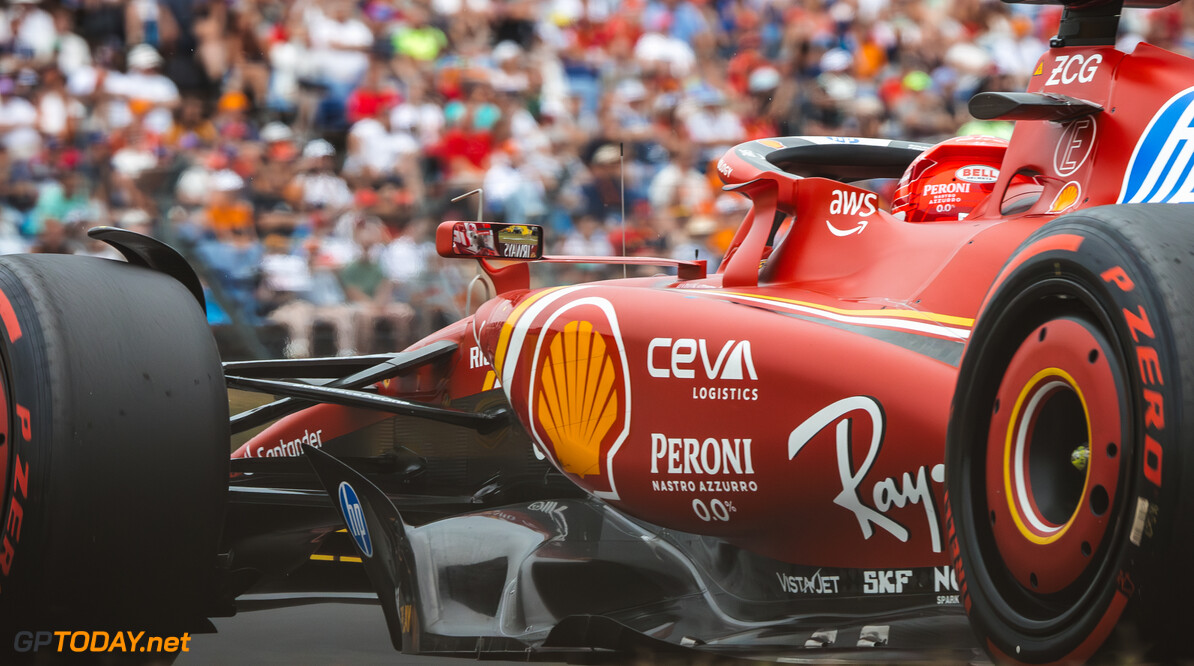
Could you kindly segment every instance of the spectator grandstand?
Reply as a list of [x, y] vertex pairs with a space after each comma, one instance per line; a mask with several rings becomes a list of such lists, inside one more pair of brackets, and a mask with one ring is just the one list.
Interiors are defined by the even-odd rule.
[[[543, 224], [554, 251], [698, 256], [716, 264], [743, 210], [735, 195], [723, 195], [711, 162], [727, 147], [744, 140], [787, 134], [862, 135], [935, 141], [960, 133], [1009, 134], [1011, 125], [973, 121], [964, 104], [975, 91], [1021, 89], [1057, 26], [1061, 8], [971, 0], [11, 0], [0, 9], [0, 252], [106, 253], [84, 235], [92, 225], [114, 225], [149, 233], [184, 249], [211, 290], [211, 323], [227, 326], [229, 355], [373, 352], [401, 347], [463, 312], [472, 265], [436, 258], [430, 242], [436, 220], [474, 218], [476, 199], [449, 204], [455, 196], [483, 186], [486, 219]], [[1120, 43], [1128, 49], [1142, 39], [1177, 51], [1191, 51], [1187, 3], [1146, 14], [1126, 13]], [[601, 277], [603, 269], [576, 267], [564, 279]]]

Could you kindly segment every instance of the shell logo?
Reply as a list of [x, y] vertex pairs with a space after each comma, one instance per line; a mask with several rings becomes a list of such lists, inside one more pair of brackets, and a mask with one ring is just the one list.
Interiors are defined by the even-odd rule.
[[604, 337], [595, 331], [591, 322], [579, 320], [570, 322], [548, 342], [548, 354], [540, 374], [536, 399], [539, 423], [552, 445], [563, 470], [583, 477], [601, 473], [601, 444], [617, 420], [619, 411], [615, 368]]
[[586, 295], [590, 288], [571, 287], [544, 294], [526, 306], [520, 305], [507, 321], [510, 331], [502, 336], [509, 341], [497, 356], [506, 358], [499, 373], [503, 387], [522, 420], [532, 436], [537, 453], [550, 458], [556, 466], [592, 494], [606, 500], [619, 500], [613, 461], [630, 433], [632, 403], [629, 361], [614, 306], [606, 298]]
[[1075, 181], [1070, 181], [1063, 186], [1052, 202], [1048, 211], [1050, 213], [1059, 213], [1073, 206], [1078, 201], [1081, 191], [1080, 185]]

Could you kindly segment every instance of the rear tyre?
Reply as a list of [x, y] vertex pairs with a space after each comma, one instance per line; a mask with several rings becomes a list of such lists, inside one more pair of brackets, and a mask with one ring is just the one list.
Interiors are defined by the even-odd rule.
[[946, 483], [950, 545], [964, 605], [980, 643], [999, 660], [1039, 663], [1131, 656], [1173, 658], [1189, 645], [1182, 634], [1191, 590], [1188, 561], [1194, 551], [1187, 516], [1191, 506], [1191, 457], [1183, 451], [1194, 412], [1194, 305], [1194, 232], [1188, 207], [1164, 205], [1105, 206], [1061, 218], [1033, 234], [1007, 264], [984, 305], [961, 365], [947, 440]]
[[228, 478], [228, 407], [220, 361], [202, 311], [187, 288], [164, 274], [119, 262], [68, 256], [32, 255], [0, 257], [0, 503], [0, 625], [20, 630], [46, 630], [45, 619], [112, 624], [131, 620], [156, 623], [195, 616], [212, 596]]

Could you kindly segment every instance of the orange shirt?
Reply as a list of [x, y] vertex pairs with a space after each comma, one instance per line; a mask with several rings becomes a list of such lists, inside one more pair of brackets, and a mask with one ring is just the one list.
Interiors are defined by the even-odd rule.
[[235, 201], [226, 205], [211, 204], [206, 209], [207, 217], [212, 230], [221, 235], [234, 229], [242, 229], [248, 232], [253, 232], [253, 207], [245, 201]]

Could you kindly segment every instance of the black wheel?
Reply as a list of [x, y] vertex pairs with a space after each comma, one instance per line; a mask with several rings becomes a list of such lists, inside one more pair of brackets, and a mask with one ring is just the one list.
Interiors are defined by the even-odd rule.
[[1057, 219], [1033, 234], [1007, 264], [986, 300], [962, 361], [947, 440], [946, 485], [950, 546], [964, 605], [980, 643], [998, 660], [1039, 663], [1139, 656], [1166, 659], [1190, 650], [1182, 632], [1189, 617], [1191, 529], [1187, 516], [1191, 507], [1191, 459], [1183, 452], [1194, 410], [1194, 229], [1190, 208], [1172, 205], [1105, 206]]
[[20, 630], [46, 630], [48, 624], [31, 625], [39, 618], [111, 622], [137, 618], [155, 622], [196, 612], [212, 594], [228, 479], [228, 409], [221, 365], [202, 310], [189, 290], [165, 274], [119, 262], [68, 256], [32, 255], [0, 258], [0, 554], [0, 625]]

